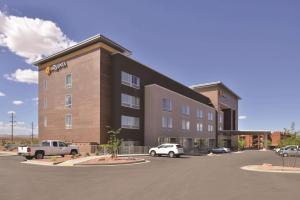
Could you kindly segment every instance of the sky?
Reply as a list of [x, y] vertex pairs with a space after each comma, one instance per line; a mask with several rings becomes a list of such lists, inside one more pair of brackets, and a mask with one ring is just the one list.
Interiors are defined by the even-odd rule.
[[34, 61], [75, 44], [87, 38], [97, 34], [102, 34], [119, 43], [133, 52], [133, 58], [170, 77], [188, 86], [196, 84], [217, 81], [221, 81], [239, 95], [242, 99], [239, 103], [239, 130], [279, 130], [290, 127], [291, 123], [295, 122], [297, 130], [300, 126], [300, 94], [299, 90], [300, 62], [300, 1], [254, 0], [234, 0], [220, 1], [212, 0], [202, 1], [164, 0], [150, 1], [143, 0], [111, 1], [73, 1], [69, 0], [33, 1], [0, 0], [0, 134], [9, 133], [9, 113], [15, 112], [16, 118], [16, 134], [30, 134], [31, 121], [35, 123], [35, 133], [37, 133], [37, 80], [38, 76], [36, 67], [30, 64]]

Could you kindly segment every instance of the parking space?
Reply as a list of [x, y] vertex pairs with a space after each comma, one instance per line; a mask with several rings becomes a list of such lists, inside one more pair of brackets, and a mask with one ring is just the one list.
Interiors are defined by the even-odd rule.
[[269, 151], [248, 151], [240, 154], [223, 154], [219, 156], [184, 156], [180, 158], [156, 157], [144, 157], [151, 162], [135, 165], [104, 167], [59, 167], [37, 166], [25, 165], [20, 163], [24, 158], [16, 156], [15, 157], [0, 157], [0, 199], [29, 199], [33, 200], [37, 199], [41, 200], [52, 199], [76, 200], [83, 199], [120, 199], [124, 200], [129, 199], [196, 199], [280, 199], [298, 199], [298, 185], [300, 181], [300, 175], [290, 174], [280, 174], [253, 172], [241, 170], [241, 166], [253, 164], [271, 163], [275, 165], [280, 165], [282, 161], [280, 157]]

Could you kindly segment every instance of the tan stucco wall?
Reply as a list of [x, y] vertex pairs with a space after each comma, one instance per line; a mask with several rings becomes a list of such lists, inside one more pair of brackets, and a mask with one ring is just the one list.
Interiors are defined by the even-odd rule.
[[[208, 113], [210, 111], [215, 114], [215, 109], [199, 102], [191, 99], [172, 91], [162, 87], [154, 84], [155, 85], [149, 85], [145, 87], [145, 145], [150, 146], [154, 146], [158, 144], [158, 137], [194, 138], [209, 139], [215, 139], [216, 132], [215, 121], [208, 122]], [[161, 104], [163, 98], [171, 99], [173, 103], [173, 108], [172, 112], [167, 112], [162, 110], [162, 102]], [[162, 128], [162, 116], [168, 116], [172, 117], [173, 121], [173, 128]], [[190, 105], [190, 115], [186, 116], [181, 113], [181, 105]], [[182, 130], [182, 119], [186, 119], [190, 121], [190, 131]], [[204, 132], [197, 132], [196, 125], [197, 121], [204, 124], [203, 125]], [[196, 114], [197, 107], [198, 108], [203, 110], [203, 119], [197, 119]], [[207, 130], [208, 123], [212, 124], [214, 127], [214, 131], [210, 133]]]

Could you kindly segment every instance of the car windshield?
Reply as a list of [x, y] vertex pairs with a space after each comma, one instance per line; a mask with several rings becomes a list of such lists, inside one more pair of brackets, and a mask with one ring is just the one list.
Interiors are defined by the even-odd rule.
[[176, 145], [177, 148], [184, 148], [180, 145]]

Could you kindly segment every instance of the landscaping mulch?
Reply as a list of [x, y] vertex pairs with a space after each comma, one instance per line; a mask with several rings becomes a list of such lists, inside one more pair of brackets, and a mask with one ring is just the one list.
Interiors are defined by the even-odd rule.
[[75, 165], [114, 165], [131, 164], [145, 162], [145, 159], [130, 157], [119, 157], [117, 158], [98, 158], [82, 162]]

